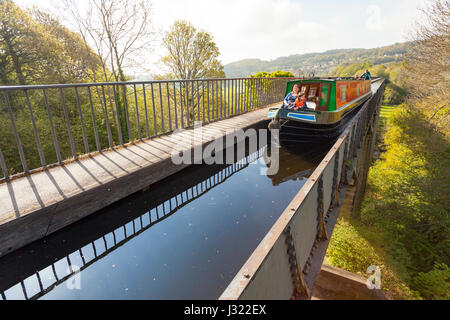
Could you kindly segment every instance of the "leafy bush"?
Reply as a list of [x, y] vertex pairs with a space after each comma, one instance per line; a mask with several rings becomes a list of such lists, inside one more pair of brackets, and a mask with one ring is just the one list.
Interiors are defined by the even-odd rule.
[[386, 85], [383, 97], [383, 102], [384, 104], [393, 105], [397, 105], [403, 103], [404, 99], [405, 99], [406, 93], [404, 89], [390, 82]]
[[367, 226], [358, 221], [350, 221], [340, 218], [335, 226], [332, 237], [327, 252], [326, 259], [329, 264], [361, 275], [366, 278], [369, 276], [366, 272], [369, 266], [374, 265], [380, 268], [381, 274], [381, 285], [387, 296], [392, 299], [416, 299], [420, 297], [415, 295], [406, 284], [399, 276], [400, 272], [393, 268], [389, 257], [383, 252], [383, 248], [386, 241], [382, 233], [373, 226]]
[[391, 110], [388, 114], [384, 141], [386, 150], [369, 171], [366, 196], [362, 205], [360, 220], [345, 221], [341, 217], [336, 226], [327, 253], [327, 260], [334, 265], [364, 275], [367, 267], [372, 264], [380, 266], [382, 273], [382, 287], [390, 297], [398, 299], [449, 299], [449, 264], [448, 246], [450, 178], [448, 172], [450, 159], [449, 144], [444, 134], [428, 121], [422, 110], [402, 105]]
[[431, 271], [425, 273], [419, 272], [416, 276], [413, 281], [414, 288], [420, 292], [424, 298], [429, 299], [443, 299], [450, 300], [450, 290], [449, 286], [450, 276], [450, 270], [446, 264], [442, 263], [437, 263]]
[[361, 237], [355, 225], [352, 224], [340, 218], [337, 223], [333, 232], [332, 240], [329, 245], [329, 248], [327, 252], [327, 258], [330, 263], [337, 267], [339, 267], [352, 272], [364, 274], [366, 269], [371, 265], [380, 265], [382, 260], [380, 257], [375, 251], [375, 249], [367, 239]]
[[386, 249], [394, 264], [404, 268], [403, 278], [425, 298], [443, 298], [438, 286], [433, 294], [433, 289], [426, 285], [432, 276], [436, 279], [435, 265], [448, 264], [448, 239], [450, 179], [448, 173], [450, 155], [448, 140], [430, 124], [420, 110], [402, 106], [392, 113], [388, 121], [388, 130], [385, 137], [386, 151], [383, 159], [376, 162], [369, 172], [368, 181], [369, 195], [364, 202], [361, 214], [361, 222], [367, 225], [376, 226], [385, 236], [387, 245]]

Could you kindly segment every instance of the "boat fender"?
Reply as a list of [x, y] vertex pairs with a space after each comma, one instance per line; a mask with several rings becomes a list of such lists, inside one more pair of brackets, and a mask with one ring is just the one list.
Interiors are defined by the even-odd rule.
[[269, 130], [276, 129], [280, 129], [281, 125], [280, 127], [280, 122], [278, 120], [274, 119], [269, 123], [268, 128]]

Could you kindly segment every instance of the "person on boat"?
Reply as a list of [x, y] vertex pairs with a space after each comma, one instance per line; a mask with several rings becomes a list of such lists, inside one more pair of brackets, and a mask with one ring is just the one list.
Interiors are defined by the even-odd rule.
[[292, 109], [296, 107], [295, 103], [299, 95], [300, 87], [300, 85], [295, 83], [292, 89], [292, 92], [288, 93], [288, 94], [285, 98], [283, 104], [283, 108]]
[[307, 109], [307, 100], [305, 94], [301, 93], [297, 99], [296, 98], [295, 105], [295, 109], [299, 110], [302, 109]]
[[371, 75], [369, 71], [370, 70], [366, 70], [365, 72], [361, 77], [361, 79], [368, 80], [372, 79], [371, 78]]

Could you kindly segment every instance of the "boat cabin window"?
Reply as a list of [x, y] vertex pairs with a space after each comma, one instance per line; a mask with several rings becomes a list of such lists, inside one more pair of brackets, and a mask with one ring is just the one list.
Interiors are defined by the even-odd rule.
[[309, 86], [303, 85], [302, 85], [301, 89], [301, 93], [304, 94], [306, 94], [307, 88]]
[[340, 98], [341, 102], [345, 102], [347, 99], [347, 86], [345, 85], [346, 86], [341, 86], [340, 89], [340, 94], [341, 92]]
[[360, 94], [360, 84], [357, 84], [357, 95], [359, 98]]
[[305, 94], [306, 98], [307, 96], [307, 101], [310, 101], [316, 103], [319, 101], [319, 94], [320, 84], [303, 84], [301, 88], [301, 93]]

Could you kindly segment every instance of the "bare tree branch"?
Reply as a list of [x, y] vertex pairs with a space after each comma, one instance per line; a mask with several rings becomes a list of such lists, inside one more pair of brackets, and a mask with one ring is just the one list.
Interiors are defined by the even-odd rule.
[[69, 19], [88, 45], [92, 46], [101, 58], [103, 65], [103, 78], [108, 79], [111, 75], [117, 81], [126, 81], [125, 70], [146, 69], [144, 56], [150, 51], [155, 40], [155, 34], [152, 23], [152, 7], [150, 1], [140, 0], [89, 0], [86, 6], [81, 6], [77, 0], [63, 0], [61, 4], [56, 4], [60, 9], [61, 14], [69, 18]]

